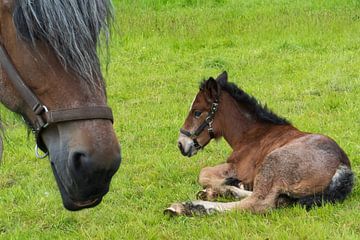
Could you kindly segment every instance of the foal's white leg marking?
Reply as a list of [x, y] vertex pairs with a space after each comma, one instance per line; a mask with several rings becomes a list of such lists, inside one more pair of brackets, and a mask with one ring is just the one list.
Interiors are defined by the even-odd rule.
[[248, 191], [243, 189], [244, 188], [240, 188], [233, 186], [221, 186], [222, 189], [215, 190], [211, 188], [207, 188], [202, 190], [197, 193], [197, 199], [210, 201], [214, 200], [218, 197], [217, 194], [217, 193], [221, 195], [219, 196], [226, 196], [230, 193], [232, 197], [234, 197], [236, 199], [242, 199], [252, 195], [252, 191]]
[[200, 214], [211, 214], [215, 212], [223, 212], [235, 208], [239, 202], [222, 203], [205, 201], [197, 200], [199, 201], [194, 201], [186, 203], [177, 203], [173, 204], [168, 208], [164, 211], [164, 214], [168, 214], [172, 216], [183, 215], [188, 215], [188, 216]]
[[245, 198], [239, 201], [229, 202], [216, 202], [204, 201], [200, 200], [188, 202], [178, 203], [173, 204], [163, 212], [166, 214], [170, 214], [172, 216], [185, 215], [189, 216], [196, 215], [210, 214], [218, 212], [224, 212], [236, 209], [243, 210], [247, 210], [260, 212], [261, 209], [255, 209], [255, 207], [261, 207], [265, 210], [270, 206], [269, 203], [263, 202], [257, 203], [253, 201], [252, 197]]
[[243, 189], [238, 188], [234, 186], [227, 186], [226, 188], [233, 194], [235, 198], [237, 198], [241, 199], [252, 195], [252, 191], [248, 191]]
[[223, 212], [231, 210], [237, 207], [237, 206], [240, 202], [241, 201], [233, 202], [229, 202], [225, 203], [221, 202], [213, 202], [198, 200], [196, 201], [192, 201], [191, 203], [196, 206], [202, 206], [205, 208], [208, 213], [210, 213], [214, 212], [214, 210], [218, 212]]

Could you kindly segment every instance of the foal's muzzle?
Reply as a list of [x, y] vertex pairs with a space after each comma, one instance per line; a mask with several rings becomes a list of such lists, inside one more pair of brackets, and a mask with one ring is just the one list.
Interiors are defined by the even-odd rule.
[[191, 155], [191, 151], [186, 152], [184, 149], [184, 148], [180, 142], [178, 142], [178, 147], [182, 155], [185, 156], [190, 157]]
[[186, 154], [182, 145], [179, 141], [178, 143], [178, 147], [182, 155], [186, 156]]
[[191, 157], [195, 155], [201, 147], [199, 148], [196, 147], [194, 143], [194, 140], [188, 137], [181, 133], [178, 140], [178, 147], [180, 151], [183, 156]]

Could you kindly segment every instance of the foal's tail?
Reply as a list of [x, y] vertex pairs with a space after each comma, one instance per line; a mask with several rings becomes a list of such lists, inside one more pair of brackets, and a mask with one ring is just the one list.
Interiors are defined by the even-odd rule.
[[339, 202], [343, 201], [352, 190], [354, 183], [354, 175], [351, 169], [347, 166], [343, 164], [340, 164], [331, 181], [328, 187], [321, 193], [304, 197], [297, 200], [297, 203], [306, 207], [307, 210], [314, 206], [319, 206], [325, 203], [332, 203]]

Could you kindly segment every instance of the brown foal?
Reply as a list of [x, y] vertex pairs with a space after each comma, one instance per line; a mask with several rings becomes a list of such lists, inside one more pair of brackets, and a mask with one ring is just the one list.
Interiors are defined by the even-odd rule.
[[[202, 200], [183, 203], [174, 203], [164, 212], [174, 215], [182, 215], [205, 214], [236, 209], [249, 211], [255, 213], [262, 213], [274, 208], [297, 203], [307, 208], [327, 202], [332, 203], [343, 200], [352, 190], [354, 177], [348, 157], [335, 141], [324, 135], [302, 132], [295, 128], [285, 119], [279, 117], [258, 103], [256, 99], [248, 95], [234, 84], [228, 82], [226, 71], [215, 79], [211, 78], [202, 83], [181, 131], [178, 142], [180, 150], [183, 155], [190, 157], [194, 155], [208, 144], [212, 138], [224, 137], [233, 150], [226, 163], [211, 167], [202, 168], [198, 182], [205, 188], [196, 195]], [[243, 200], [232, 202], [210, 202], [220, 196], [230, 196]]]

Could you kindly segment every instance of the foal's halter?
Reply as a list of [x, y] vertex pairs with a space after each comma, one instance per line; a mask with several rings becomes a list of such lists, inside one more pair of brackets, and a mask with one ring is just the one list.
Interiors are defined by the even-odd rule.
[[[38, 158], [45, 158], [48, 154], [48, 150], [41, 137], [42, 131], [50, 125], [53, 125], [58, 123], [81, 120], [102, 119], [113, 121], [113, 117], [112, 110], [106, 106], [97, 106], [74, 108], [70, 109], [50, 110], [44, 105], [41, 102], [34, 94], [24, 82], [14, 66], [2, 44], [0, 42], [0, 65], [6, 72], [13, 86], [28, 105], [36, 117], [35, 121], [31, 125], [32, 130], [36, 138], [36, 144], [35, 153]], [[37, 149], [41, 149], [46, 155], [40, 157]]]
[[217, 99], [215, 99], [215, 100], [212, 104], [210, 111], [207, 116], [203, 122], [195, 131], [191, 132], [188, 131], [182, 128], [180, 130], [181, 133], [192, 139], [194, 143], [194, 147], [198, 150], [200, 150], [203, 146], [200, 145], [196, 138], [203, 132], [206, 127], [208, 127], [208, 131], [210, 138], [211, 139], [215, 138], [215, 135], [214, 130], [212, 125], [215, 117], [215, 115], [218, 109], [219, 104], [219, 100]]

